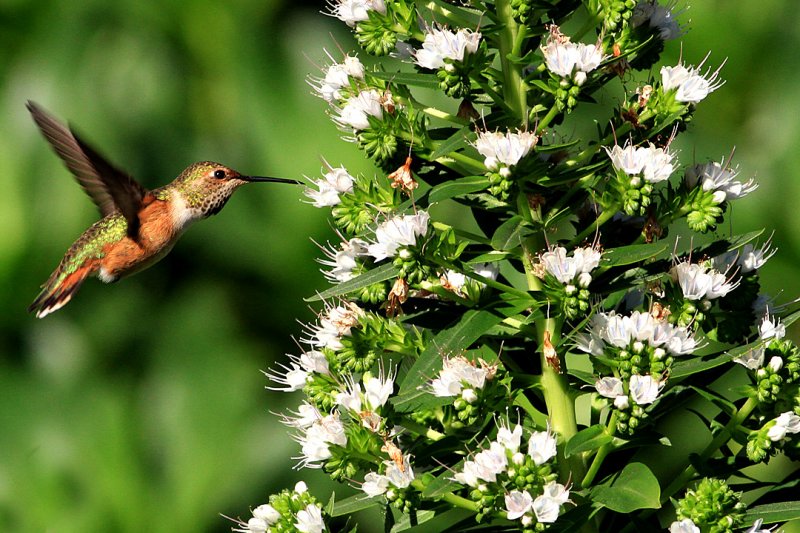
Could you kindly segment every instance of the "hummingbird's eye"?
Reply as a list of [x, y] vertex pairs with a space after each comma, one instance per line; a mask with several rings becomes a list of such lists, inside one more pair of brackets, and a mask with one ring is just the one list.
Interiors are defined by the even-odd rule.
[[222, 179], [226, 177], [226, 172], [223, 170], [220, 169], [213, 172], [215, 173], [213, 174], [216, 179]]

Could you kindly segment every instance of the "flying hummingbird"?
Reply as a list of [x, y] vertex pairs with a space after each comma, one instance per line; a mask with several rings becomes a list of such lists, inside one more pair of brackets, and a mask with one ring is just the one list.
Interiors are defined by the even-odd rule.
[[102, 218], [89, 227], [71, 246], [28, 310], [41, 318], [67, 304], [87, 277], [95, 275], [107, 284], [149, 267], [168, 253], [185, 229], [193, 222], [218, 213], [236, 189], [247, 182], [275, 182], [299, 184], [294, 180], [244, 175], [219, 163], [204, 161], [189, 165], [172, 183], [153, 190], [146, 189], [132, 177], [111, 164], [66, 126], [60, 123], [36, 104], [29, 101], [27, 107], [42, 133], [85, 191], [99, 208]]

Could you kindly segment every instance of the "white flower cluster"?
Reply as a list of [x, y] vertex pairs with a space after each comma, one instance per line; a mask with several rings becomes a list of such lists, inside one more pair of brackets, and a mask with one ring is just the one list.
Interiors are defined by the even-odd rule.
[[285, 417], [283, 421], [286, 425], [297, 428], [300, 432], [292, 437], [301, 445], [301, 455], [294, 458], [299, 460], [299, 466], [310, 468], [321, 468], [321, 462], [329, 459], [332, 455], [330, 445], [347, 446], [347, 437], [342, 423], [336, 411], [324, 416], [310, 404], [303, 403], [298, 410], [298, 417], [294, 418]]
[[654, 357], [664, 356], [666, 351], [676, 356], [693, 352], [697, 347], [697, 343], [687, 328], [675, 326], [665, 321], [659, 320], [646, 312], [635, 311], [628, 316], [618, 315], [614, 312], [595, 314], [591, 319], [589, 333], [580, 333], [576, 335], [576, 345], [581, 350], [596, 356], [602, 356], [608, 346], [621, 349], [631, 348], [636, 354], [644, 348], [644, 343], [655, 348]]
[[364, 21], [369, 19], [369, 12], [374, 11], [382, 15], [386, 15], [386, 8], [384, 0], [333, 0], [331, 7], [331, 14], [351, 27], [353, 27], [359, 22]]
[[510, 176], [512, 167], [528, 154], [538, 141], [538, 137], [532, 132], [521, 132], [523, 131], [501, 133], [497, 131], [491, 132], [480, 132], [474, 145], [480, 154], [484, 156], [484, 165], [491, 171], [497, 171], [501, 176], [506, 177]]
[[672, 13], [673, 1], [667, 6], [662, 6], [656, 3], [656, 0], [641, 0], [634, 9], [630, 22], [631, 26], [635, 28], [646, 24], [657, 33], [662, 41], [672, 40], [679, 37], [684, 34], [684, 29], [674, 18], [684, 12]]
[[[507, 473], [512, 477], [514, 469], [525, 462], [525, 455], [520, 451], [523, 429], [518, 423], [513, 429], [501, 425], [495, 440], [490, 443], [489, 447], [479, 452], [470, 460], [464, 462], [463, 471], [455, 474], [455, 481], [471, 487], [479, 487], [484, 484], [497, 482], [498, 476]], [[557, 519], [561, 506], [569, 501], [569, 490], [564, 486], [555, 482], [551, 482], [544, 486], [543, 493], [535, 498], [526, 490], [515, 490], [506, 494], [505, 499], [507, 517], [510, 521], [520, 519], [524, 527], [532, 524], [534, 518], [541, 523], [552, 523]], [[533, 432], [528, 441], [527, 454], [537, 466], [546, 463], [556, 456], [556, 440], [550, 432], [549, 430]]]
[[699, 184], [703, 190], [713, 192], [713, 198], [715, 203], [719, 204], [723, 202], [741, 198], [757, 189], [758, 185], [753, 178], [745, 182], [735, 180], [738, 174], [738, 168], [732, 168], [719, 162], [709, 162], [688, 167], [685, 174], [685, 182], [691, 189]]
[[588, 287], [592, 279], [590, 272], [598, 267], [602, 255], [600, 251], [591, 247], [577, 248], [573, 251], [571, 256], [567, 258], [567, 250], [563, 247], [558, 246], [542, 254], [540, 260], [546, 271], [553, 275], [560, 282], [565, 285], [570, 285], [577, 281], [578, 286], [584, 288]]
[[421, 49], [415, 52], [416, 63], [420, 66], [427, 69], [440, 69], [453, 70], [453, 65], [445, 60], [456, 61], [463, 61], [467, 53], [473, 54], [477, 51], [482, 35], [467, 29], [460, 29], [454, 32], [443, 28], [431, 27], [426, 30], [425, 38]]
[[487, 381], [491, 381], [495, 376], [497, 369], [497, 365], [488, 363], [482, 359], [478, 359], [478, 365], [463, 356], [444, 357], [442, 370], [430, 383], [434, 396], [441, 397], [451, 397], [460, 396], [469, 403], [473, 403], [478, 397], [476, 391], [484, 388]]
[[733, 250], [712, 259], [713, 266], [717, 271], [724, 272], [738, 271], [741, 275], [760, 269], [778, 250], [772, 247], [771, 240], [767, 240], [765, 244], [759, 248], [755, 248], [752, 244], [745, 244], [741, 250]]
[[[247, 523], [238, 522], [241, 527], [231, 530], [242, 533], [269, 533], [272, 526], [284, 518], [276, 508], [269, 504], [263, 504], [253, 509], [252, 516]], [[310, 504], [298, 512], [291, 520], [296, 531], [303, 533], [321, 533], [326, 529], [322, 516], [322, 510], [320, 506], [315, 504]], [[294, 490], [295, 494], [303, 494], [308, 490], [305, 483], [301, 481], [296, 484]]]
[[784, 439], [789, 434], [795, 434], [800, 433], [800, 416], [791, 411], [788, 411], [781, 414], [771, 422], [775, 422], [768, 430], [767, 436], [771, 441], [776, 442]]
[[348, 172], [344, 167], [332, 168], [324, 174], [323, 179], [311, 180], [312, 185], [317, 188], [305, 187], [304, 194], [313, 201], [312, 204], [316, 207], [331, 207], [337, 205], [341, 202], [340, 194], [352, 193], [355, 179]]
[[365, 72], [364, 66], [357, 57], [348, 55], [344, 59], [342, 63], [332, 63], [325, 71], [325, 75], [321, 79], [313, 78], [308, 82], [314, 89], [316, 93], [328, 103], [335, 103], [343, 98], [342, 89], [350, 87], [353, 80], [364, 80]]
[[581, 85], [586, 81], [588, 73], [596, 69], [604, 59], [601, 48], [601, 43], [590, 45], [570, 42], [569, 37], [562, 34], [557, 26], [550, 25], [550, 35], [545, 45], [541, 47], [548, 70], [562, 78], [571, 78], [576, 85]]
[[708, 72], [704, 75], [699, 74], [705, 60], [697, 67], [686, 67], [681, 63], [673, 67], [663, 66], [660, 71], [664, 92], [675, 91], [675, 101], [692, 104], [696, 104], [726, 83], [718, 78], [721, 66], [714, 72]]
[[710, 300], [723, 297], [739, 286], [740, 280], [733, 282], [729, 276], [718, 271], [710, 266], [684, 261], [672, 267], [670, 275], [680, 286], [685, 298], [689, 300]]
[[338, 109], [338, 115], [334, 119], [340, 126], [351, 128], [356, 131], [366, 129], [370, 126], [369, 117], [374, 117], [380, 120], [383, 118], [383, 106], [385, 102], [384, 96], [375, 89], [368, 89], [348, 98], [342, 107]]
[[640, 177], [649, 183], [657, 183], [667, 180], [674, 170], [672, 162], [674, 155], [669, 150], [656, 147], [650, 142], [647, 147], [634, 147], [629, 140], [623, 148], [617, 145], [610, 149], [604, 147], [610, 158], [615, 169], [619, 170], [630, 176], [637, 177], [631, 180], [634, 187], [640, 183], [635, 179]]
[[377, 227], [375, 233], [375, 242], [367, 245], [367, 254], [373, 257], [377, 262], [390, 257], [394, 257], [400, 247], [415, 245], [418, 237], [426, 236], [428, 230], [429, 214], [423, 210], [414, 215], [403, 215], [390, 218]]
[[346, 304], [327, 308], [325, 313], [320, 316], [319, 324], [315, 326], [310, 325], [306, 326], [309, 336], [308, 338], [304, 339], [305, 343], [315, 348], [324, 347], [335, 351], [340, 350], [343, 346], [340, 339], [345, 336], [350, 336], [351, 328], [358, 325], [358, 320], [365, 312], [353, 302], [347, 302]]
[[[444, 288], [455, 293], [460, 296], [465, 296], [465, 288], [469, 282], [467, 276], [463, 273], [453, 270], [448, 270], [440, 276], [440, 282]], [[470, 265], [474, 273], [491, 280], [496, 280], [499, 270], [496, 263], [477, 263]], [[475, 281], [472, 281], [481, 287], [485, 286]]]
[[414, 479], [414, 475], [410, 460], [410, 456], [403, 455], [401, 460], [397, 461], [388, 460], [384, 461], [385, 473], [370, 472], [366, 474], [361, 487], [368, 497], [372, 497], [384, 494], [395, 489], [403, 489], [408, 487]]
[[628, 387], [628, 394], [624, 390], [623, 380], [615, 377], [608, 377], [598, 378], [595, 384], [595, 388], [600, 395], [614, 400], [614, 406], [618, 409], [624, 410], [628, 408], [631, 400], [637, 405], [648, 405], [654, 402], [666, 382], [657, 379], [650, 375], [639, 375], [635, 374], [630, 376]]

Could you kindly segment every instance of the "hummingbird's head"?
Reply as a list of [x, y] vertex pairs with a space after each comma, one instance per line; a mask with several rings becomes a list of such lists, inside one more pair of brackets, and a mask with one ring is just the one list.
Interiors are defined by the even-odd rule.
[[224, 165], [209, 161], [202, 161], [194, 164], [186, 168], [174, 182], [176, 188], [180, 192], [190, 208], [199, 212], [200, 216], [204, 218], [215, 214], [219, 212], [236, 189], [245, 183], [254, 182], [268, 182], [297, 183], [297, 181], [278, 178], [244, 175]]

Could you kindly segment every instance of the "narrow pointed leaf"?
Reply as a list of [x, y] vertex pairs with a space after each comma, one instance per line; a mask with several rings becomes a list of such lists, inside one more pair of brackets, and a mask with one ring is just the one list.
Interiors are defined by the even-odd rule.
[[376, 497], [370, 498], [365, 494], [356, 494], [354, 495], [339, 501], [333, 502], [333, 506], [328, 513], [333, 517], [346, 515], [372, 507], [385, 504], [385, 499], [382, 497]]
[[750, 524], [757, 519], [762, 519], [765, 524], [769, 524], [800, 519], [800, 501], [790, 501], [784, 502], [754, 506], [747, 509], [745, 515], [745, 523]]
[[471, 131], [470, 126], [465, 126], [457, 131], [448, 138], [443, 141], [429, 157], [429, 160], [434, 161], [443, 156], [447, 155], [468, 145], [468, 136], [471, 135]]
[[391, 263], [387, 263], [360, 275], [350, 280], [338, 284], [322, 292], [310, 297], [303, 299], [307, 302], [317, 301], [340, 296], [371, 285], [380, 282], [396, 277], [399, 272], [399, 268]]
[[652, 258], [660, 256], [666, 252], [669, 248], [668, 243], [659, 243], [634, 245], [608, 249], [603, 252], [600, 265], [604, 267], [619, 266], [633, 264]]
[[404, 85], [434, 89], [439, 89], [439, 81], [435, 74], [430, 74], [406, 72], [383, 72], [378, 71], [369, 73], [372, 77], [396, 83], [399, 85]]
[[497, 250], [505, 251], [515, 249], [521, 246], [523, 239], [527, 236], [533, 233], [533, 229], [522, 217], [515, 215], [505, 222], [497, 229], [492, 237], [492, 246]]
[[429, 194], [429, 202], [433, 203], [475, 192], [482, 190], [488, 187], [489, 183], [488, 178], [484, 176], [469, 176], [439, 184], [432, 189]]

